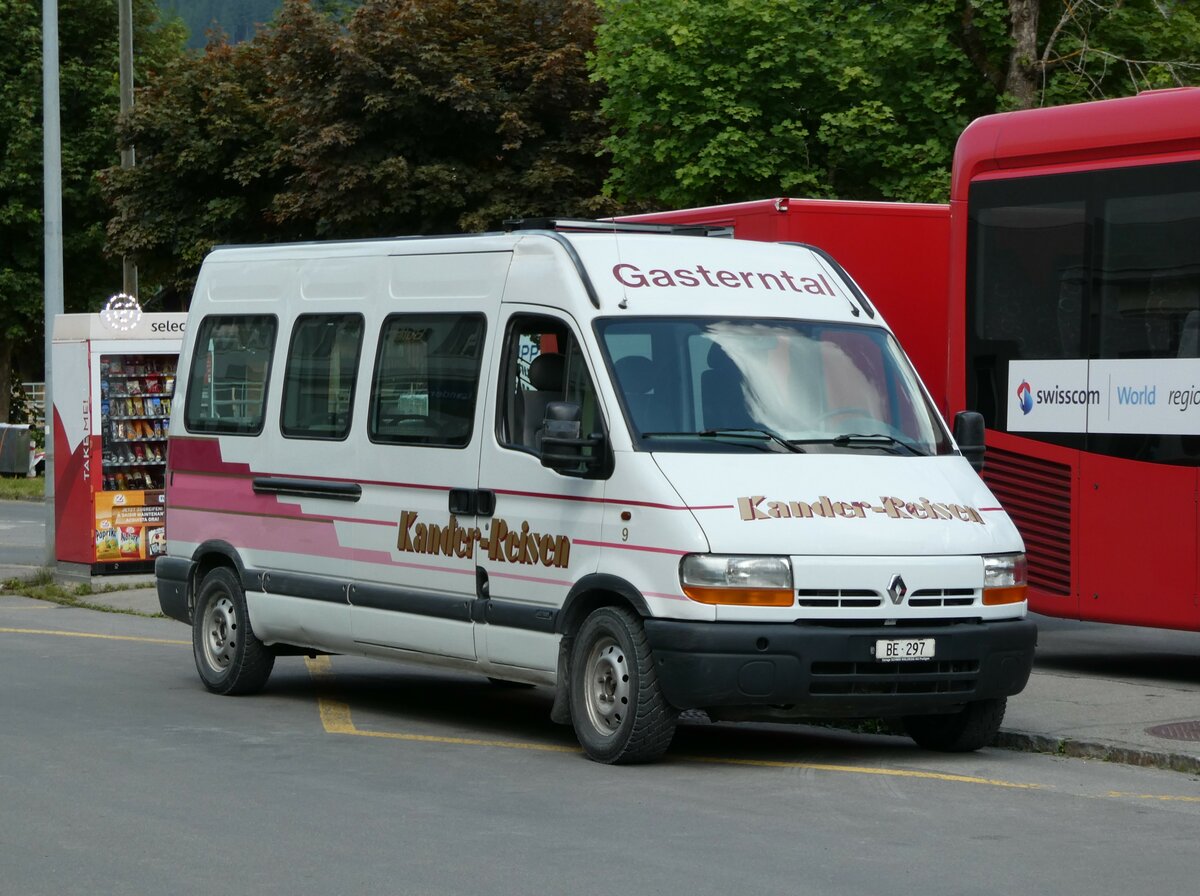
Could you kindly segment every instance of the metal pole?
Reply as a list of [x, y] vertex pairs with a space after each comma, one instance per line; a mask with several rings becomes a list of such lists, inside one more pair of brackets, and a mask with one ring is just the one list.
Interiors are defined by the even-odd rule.
[[[132, 0], [118, 0], [119, 12], [119, 68], [120, 90], [120, 111], [123, 116], [133, 108], [134, 84], [133, 61], [133, 29]], [[131, 258], [125, 257], [122, 262], [123, 268], [123, 292], [136, 298], [138, 293], [138, 275], [136, 265]], [[135, 152], [133, 146], [123, 146], [121, 150], [121, 164], [123, 168], [132, 168], [135, 163]]]
[[63, 312], [64, 300], [60, 109], [58, 21], [57, 0], [43, 0], [43, 164], [44, 198], [44, 365], [45, 476], [44, 495], [46, 515], [45, 564], [52, 567], [56, 564], [55, 487], [54, 436], [55, 432], [52, 365], [53, 327], [56, 316]]

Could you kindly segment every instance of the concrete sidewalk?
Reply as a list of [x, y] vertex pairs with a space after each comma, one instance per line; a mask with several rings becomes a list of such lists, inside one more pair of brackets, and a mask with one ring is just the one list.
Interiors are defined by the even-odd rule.
[[[1085, 624], [1039, 617], [1039, 647], [1034, 672], [1024, 693], [1011, 699], [996, 746], [1007, 749], [1094, 759], [1200, 774], [1200, 634]], [[79, 600], [125, 612], [156, 614], [161, 612], [151, 577], [95, 577], [92, 588], [121, 584], [126, 590], [89, 594]], [[0, 567], [0, 582], [13, 578], [29, 579], [40, 571], [33, 567]]]

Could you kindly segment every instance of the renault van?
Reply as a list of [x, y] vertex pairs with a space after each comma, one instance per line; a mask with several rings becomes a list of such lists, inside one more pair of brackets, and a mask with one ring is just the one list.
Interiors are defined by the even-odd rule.
[[838, 263], [817, 248], [661, 232], [645, 227], [540, 221], [497, 234], [218, 248], [203, 263], [190, 308], [170, 429], [165, 554], [156, 564], [163, 613], [192, 625], [195, 662], [205, 688], [224, 695], [263, 689], [277, 655], [327, 652], [415, 662], [553, 689], [551, 718], [572, 726], [587, 757], [607, 764], [654, 760], [668, 748], [681, 711], [701, 710], [714, 720], [893, 719], [928, 749], [965, 751], [988, 744], [1031, 669], [1037, 629], [1026, 616], [1024, 545], [1012, 522], [976, 473], [983, 441], [979, 415], [961, 414], [952, 436], [882, 317]]

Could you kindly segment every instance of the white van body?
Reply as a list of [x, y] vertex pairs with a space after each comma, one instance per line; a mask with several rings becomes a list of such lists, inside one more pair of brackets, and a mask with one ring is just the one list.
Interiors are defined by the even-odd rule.
[[608, 763], [651, 760], [667, 749], [678, 712], [695, 708], [724, 719], [899, 717], [918, 742], [940, 749], [975, 749], [996, 733], [1007, 697], [1024, 688], [1037, 632], [1026, 616], [1023, 545], [1015, 527], [954, 443], [884, 322], [834, 260], [811, 247], [614, 230], [603, 232], [528, 230], [473, 236], [219, 248], [204, 261], [191, 304], [170, 429], [166, 555], [156, 566], [162, 611], [193, 626], [197, 667], [207, 688], [223, 694], [261, 689], [277, 653], [329, 652], [422, 662], [556, 689], [553, 718], [572, 722], [588, 756]]

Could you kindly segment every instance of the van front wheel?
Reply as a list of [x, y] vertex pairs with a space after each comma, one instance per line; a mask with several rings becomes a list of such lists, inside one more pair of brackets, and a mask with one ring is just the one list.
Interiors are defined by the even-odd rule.
[[193, 623], [193, 646], [195, 662], [203, 685], [212, 692], [225, 695], [243, 695], [257, 692], [263, 688], [273, 668], [275, 655], [255, 636], [250, 624], [244, 593], [236, 575], [229, 568], [219, 567], [210, 571], [201, 582]]
[[651, 653], [641, 622], [632, 612], [620, 607], [602, 607], [592, 612], [584, 622], [573, 644], [570, 667], [570, 702], [572, 722], [578, 739], [588, 757], [599, 762], [614, 764], [646, 762], [658, 759], [669, 747], [677, 722], [677, 711], [666, 702], [659, 687]]
[[991, 743], [998, 732], [1003, 720], [1006, 708], [1006, 698], [994, 698], [970, 703], [958, 712], [942, 715], [909, 716], [903, 719], [904, 730], [920, 747], [941, 752], [969, 752], [977, 750]]

